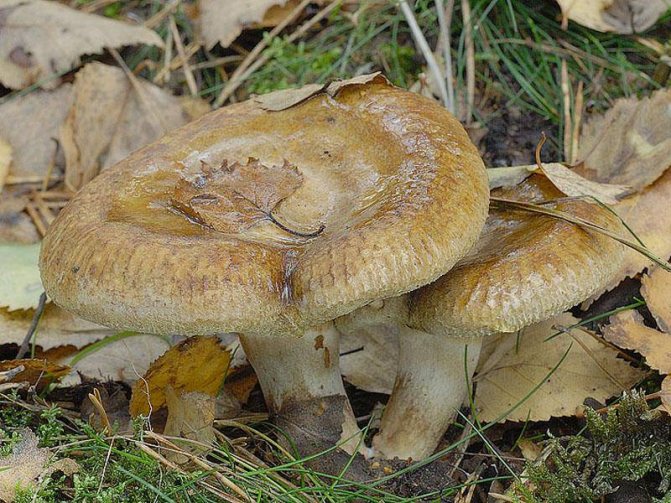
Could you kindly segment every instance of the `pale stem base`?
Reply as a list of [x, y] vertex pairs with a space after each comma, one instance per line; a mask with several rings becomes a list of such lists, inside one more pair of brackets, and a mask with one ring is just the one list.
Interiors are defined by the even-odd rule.
[[240, 340], [243, 348], [258, 377], [268, 407], [272, 413], [279, 413], [285, 404], [340, 395], [345, 397], [341, 440], [345, 441], [340, 447], [349, 454], [356, 452], [361, 432], [358, 427], [350, 404], [347, 399], [339, 369], [339, 334], [331, 322], [308, 331], [300, 338], [288, 337], [273, 337], [250, 335], [241, 335]]
[[400, 332], [399, 343], [400, 348], [398, 373], [392, 394], [383, 414], [380, 431], [373, 439], [373, 456], [389, 459], [393, 458], [418, 460], [431, 456], [467, 396], [468, 383], [473, 376], [481, 348], [481, 339], [450, 339], [403, 327]]

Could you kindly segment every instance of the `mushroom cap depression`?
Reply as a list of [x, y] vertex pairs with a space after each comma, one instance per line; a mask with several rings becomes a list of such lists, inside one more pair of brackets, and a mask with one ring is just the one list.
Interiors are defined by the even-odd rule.
[[214, 111], [143, 148], [107, 170], [82, 189], [54, 221], [43, 242], [40, 265], [45, 291], [56, 303], [82, 317], [112, 327], [155, 333], [205, 334], [223, 332], [299, 334], [305, 327], [328, 321], [377, 299], [395, 296], [431, 282], [449, 270], [474, 244], [485, 222], [488, 203], [487, 177], [482, 161], [459, 122], [435, 102], [390, 85], [382, 76], [372, 76], [347, 82], [276, 93]]
[[[409, 294], [411, 326], [433, 333], [454, 337], [480, 337], [502, 332], [513, 332], [564, 311], [602, 289], [617, 271], [623, 257], [624, 247], [614, 239], [557, 218], [522, 210], [492, 208], [481, 237], [474, 249], [447, 274], [434, 283]], [[568, 199], [542, 175], [534, 175], [516, 187], [494, 191], [492, 196], [513, 200], [536, 203], [565, 198], [547, 207], [579, 217], [613, 231], [621, 230], [622, 225], [617, 217], [602, 207], [582, 200]]]

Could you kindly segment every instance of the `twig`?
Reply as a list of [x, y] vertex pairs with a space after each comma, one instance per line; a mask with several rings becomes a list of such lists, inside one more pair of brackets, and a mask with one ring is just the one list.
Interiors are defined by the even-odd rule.
[[186, 56], [184, 47], [173, 15], [169, 16], [169, 25], [172, 33], [175, 46], [182, 61], [183, 70], [190, 93], [194, 97], [198, 95], [198, 88], [192, 71], [188, 61], [189, 58]]
[[570, 162], [572, 166], [578, 162], [579, 141], [579, 137], [582, 118], [583, 100], [584, 100], [583, 91], [583, 81], [579, 81], [575, 97], [574, 108], [573, 124], [571, 148], [571, 157]]
[[[268, 60], [269, 56], [261, 53], [264, 47], [259, 43], [245, 58], [243, 62], [248, 61], [246, 68], [242, 70], [238, 67], [231, 77], [214, 103], [214, 107], [220, 107], [239, 87], [248, 77]], [[290, 43], [297, 39], [325, 17], [333, 10], [340, 5], [341, 0], [335, 0], [305, 23], [285, 40]], [[269, 33], [268, 40], [275, 36], [285, 27], [297, 18], [304, 8], [305, 1], [299, 4], [287, 17], [284, 21]], [[250, 59], [249, 55], [256, 52]], [[252, 64], [252, 62], [258, 55], [258, 57]]]
[[161, 10], [144, 22], [144, 27], [152, 29], [159, 25], [167, 16], [172, 14], [176, 11], [178, 7], [182, 0], [174, 0], [170, 2]]
[[451, 40], [450, 33], [452, 17], [454, 6], [454, 0], [447, 0], [447, 5], [445, 6], [443, 0], [436, 0], [436, 5], [438, 18], [441, 34], [441, 42], [444, 61], [444, 75], [447, 93], [447, 99], [446, 108], [453, 114], [455, 114], [455, 102], [453, 80], [453, 70], [451, 50]]
[[466, 51], [466, 80], [467, 84], [466, 111], [465, 119], [466, 124], [470, 124], [471, 122], [475, 97], [475, 51], [472, 30], [471, 12], [469, 0], [461, 0], [462, 13], [464, 30], [464, 40]]
[[32, 319], [27, 333], [23, 340], [17, 353], [15, 359], [22, 359], [27, 352], [32, 338], [34, 335], [41, 317], [44, 311], [47, 297], [45, 292], [42, 292], [39, 298], [38, 305]]
[[572, 143], [572, 132], [573, 130], [571, 116], [571, 109], [570, 88], [568, 72], [566, 60], [562, 58], [561, 63], [561, 86], [563, 110], [564, 121], [563, 142], [564, 159], [570, 164], [573, 156], [571, 151]]
[[430, 47], [419, 26], [412, 10], [406, 0], [400, 0], [398, 4], [410, 28], [414, 40], [420, 50], [430, 69], [439, 91], [441, 100], [444, 106], [448, 106], [449, 100], [446, 85], [446, 77], [440, 68]]

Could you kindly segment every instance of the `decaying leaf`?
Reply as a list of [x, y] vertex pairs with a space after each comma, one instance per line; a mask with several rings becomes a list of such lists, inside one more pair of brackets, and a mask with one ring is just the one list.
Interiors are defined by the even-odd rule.
[[57, 2], [42, 0], [4, 0], [0, 7], [0, 82], [9, 88], [18, 89], [43, 80], [43, 86], [56, 87], [59, 79], [46, 79], [52, 75], [66, 72], [79, 64], [81, 56], [85, 54], [99, 54], [106, 48], [113, 48], [140, 43], [158, 46], [164, 46], [161, 38], [154, 32], [142, 26], [135, 26], [100, 16], [80, 12]]
[[586, 124], [580, 137], [579, 162], [576, 167], [577, 173], [591, 180], [603, 183], [622, 184], [639, 190], [653, 183], [671, 166], [671, 89], [664, 89], [653, 92], [649, 98], [638, 99], [634, 97], [618, 99], [612, 108], [603, 115], [592, 119]]
[[179, 395], [190, 392], [200, 392], [215, 397], [220, 389], [225, 378], [230, 361], [230, 354], [220, 345], [218, 337], [191, 337], [174, 346], [164, 354], [154, 361], [142, 379], [134, 383], [130, 406], [131, 415], [135, 417], [141, 414], [147, 416], [150, 412], [160, 410], [166, 403], [165, 391], [169, 385]]
[[388, 82], [381, 72], [373, 72], [375, 73], [360, 75], [349, 79], [337, 80], [329, 84], [326, 89], [325, 92], [334, 98], [343, 88], [355, 85], [363, 85], [375, 81], [384, 82]]
[[223, 48], [228, 47], [240, 34], [244, 28], [262, 21], [267, 11], [274, 6], [283, 6], [289, 0], [253, 0], [242, 2], [235, 0], [200, 0], [200, 28], [207, 49], [213, 48], [219, 42]]
[[645, 300], [648, 308], [654, 317], [659, 327], [668, 334], [671, 334], [671, 273], [657, 266], [649, 275], [644, 275], [641, 280], [641, 293]]
[[489, 182], [489, 189], [491, 190], [503, 187], [511, 187], [519, 184], [536, 171], [537, 167], [534, 165], [519, 165], [521, 166], [500, 167], [487, 169], [487, 173]]
[[627, 34], [645, 31], [653, 25], [665, 11], [669, 9], [669, 3], [665, 0], [556, 0], [565, 16], [578, 23], [598, 31]]
[[62, 383], [69, 385], [79, 384], [81, 376], [102, 381], [110, 380], [133, 384], [144, 375], [151, 363], [167, 350], [171, 346], [164, 338], [154, 335], [129, 333], [127, 337], [109, 337], [84, 348], [72, 357], [65, 358], [62, 363], [69, 364], [72, 368], [72, 372]]
[[[625, 361], [617, 358], [617, 351], [599, 342], [582, 330], [572, 330], [570, 335], [564, 334], [544, 341], [555, 332], [554, 326], [568, 327], [576, 323], [577, 319], [568, 314], [563, 314], [549, 320], [529, 327], [517, 334], [509, 334], [504, 337], [513, 340], [509, 350], [502, 354], [495, 352], [491, 356], [499, 358], [498, 362], [481, 362], [481, 368], [487, 369], [476, 377], [477, 384], [475, 402], [480, 411], [479, 418], [484, 421], [493, 421], [521, 402], [519, 406], [502, 418], [511, 421], [546, 420], [552, 417], [573, 415], [586, 398], [590, 397], [600, 401], [626, 390], [644, 377], [645, 373], [628, 365]], [[542, 383], [540, 387], [525, 400], [534, 387]], [[548, 375], [561, 362], [556, 371]]]
[[203, 225], [225, 233], [236, 233], [248, 228], [262, 220], [272, 220], [272, 212], [279, 203], [294, 193], [302, 185], [303, 177], [296, 167], [286, 162], [282, 165], [265, 166], [256, 159], [250, 158], [246, 164], [234, 163], [229, 166], [226, 160], [220, 167], [212, 167], [203, 163], [201, 174], [193, 179], [181, 179], [176, 188], [172, 202], [176, 210], [184, 214], [190, 219]]
[[[6, 382], [12, 382], [17, 383], [26, 382], [31, 386], [41, 389], [49, 384], [59, 380], [70, 372], [69, 367], [39, 359], [20, 359], [16, 360], [10, 360], [0, 361], [0, 372], [8, 372], [12, 375]], [[13, 372], [9, 372], [20, 367], [22, 371]]]
[[37, 243], [40, 239], [39, 235], [30, 217], [24, 211], [29, 199], [14, 192], [13, 187], [5, 187], [0, 198], [0, 243], [30, 244]]
[[55, 175], [61, 173], [64, 165], [62, 153], [58, 147], [59, 128], [65, 119], [72, 103], [72, 84], [64, 84], [52, 91], [36, 91], [24, 96], [18, 97], [0, 105], [0, 130], [4, 139], [10, 143], [13, 149], [13, 159], [10, 171], [11, 176], [21, 179], [28, 177], [40, 178], [46, 175], [48, 166], [53, 163]]
[[661, 400], [662, 406], [667, 413], [671, 415], [671, 376], [666, 376], [666, 378], [662, 381], [661, 386]]
[[594, 182], [583, 177], [560, 163], [546, 163], [542, 165], [542, 171], [559, 190], [566, 195], [572, 197], [579, 197], [586, 196], [593, 197], [605, 204], [614, 205], [627, 194], [631, 192], [631, 188], [625, 185], [620, 185]]
[[[32, 341], [44, 351], [67, 345], [71, 345], [78, 349], [116, 333], [116, 331], [79, 318], [49, 302], [45, 307], [36, 332]], [[2, 334], [2, 343], [9, 344], [21, 344], [29, 328], [35, 312], [33, 309], [10, 311], [0, 308], [0, 334]]]
[[38, 267], [37, 267], [40, 248], [39, 243], [30, 245], [8, 244], [0, 244], [0, 261], [3, 273], [0, 285], [0, 307], [4, 307], [11, 311], [19, 309], [31, 309], [37, 307], [40, 295], [43, 290]]
[[33, 486], [40, 477], [44, 478], [56, 471], [61, 471], [68, 477], [79, 470], [78, 464], [68, 457], [49, 464], [51, 454], [48, 449], [38, 447], [38, 438], [28, 429], [23, 429], [22, 433], [23, 439], [14, 447], [11, 455], [0, 458], [0, 501], [10, 503], [15, 500], [17, 489], [21, 488], [25, 489]]
[[161, 137], [168, 131], [187, 123], [191, 118], [184, 110], [181, 100], [158, 87], [139, 79], [132, 82], [121, 69], [99, 63], [90, 63], [78, 72], [75, 79], [73, 104], [60, 132], [60, 139], [66, 160], [65, 177], [66, 186], [73, 190], [80, 188], [98, 174], [100, 170], [121, 160], [131, 152]]
[[[184, 450], [193, 454], [201, 454], [208, 449], [201, 444], [212, 445], [216, 439], [213, 425], [215, 417], [215, 398], [210, 394], [199, 392], [189, 392], [178, 395], [169, 384], [164, 391], [168, 414], [163, 434], [172, 437], [178, 437], [196, 442], [181, 442], [176, 440], [172, 441]], [[178, 452], [166, 451], [166, 457], [179, 464], [183, 464], [189, 461], [188, 457]]]
[[620, 347], [636, 351], [646, 357], [646, 363], [651, 367], [658, 370], [662, 373], [671, 373], [671, 334], [666, 334], [645, 326], [640, 314], [633, 310], [627, 310], [610, 317], [610, 323], [603, 328], [604, 338]]

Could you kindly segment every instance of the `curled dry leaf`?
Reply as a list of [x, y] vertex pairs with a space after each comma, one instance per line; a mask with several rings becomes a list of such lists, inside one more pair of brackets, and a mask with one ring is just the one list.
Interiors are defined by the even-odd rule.
[[37, 266], [40, 248], [39, 242], [35, 244], [0, 244], [0, 264], [2, 264], [2, 282], [0, 282], [0, 308], [4, 307], [11, 311], [19, 309], [32, 309], [37, 307], [40, 295], [43, 291], [39, 271]]
[[648, 275], [643, 276], [641, 282], [641, 293], [646, 301], [647, 306], [661, 329], [668, 334], [671, 334], [671, 273], [661, 268], [657, 267]]
[[603, 330], [604, 338], [617, 346], [638, 352], [646, 358], [646, 363], [651, 367], [658, 370], [662, 373], [671, 373], [671, 334], [666, 334], [645, 326], [641, 315], [633, 310], [628, 310], [610, 317], [610, 323]]
[[72, 103], [72, 84], [64, 84], [54, 91], [36, 91], [24, 96], [14, 98], [0, 106], [0, 129], [4, 139], [10, 143], [13, 149], [13, 160], [10, 170], [10, 175], [20, 180], [28, 178], [40, 178], [46, 175], [48, 166], [52, 163], [55, 169], [54, 174], [60, 174], [64, 165], [62, 153], [58, 147], [59, 128], [67, 115]]
[[631, 188], [625, 185], [619, 185], [594, 182], [583, 177], [560, 163], [547, 163], [542, 165], [542, 171], [559, 190], [566, 195], [572, 197], [579, 197], [586, 196], [593, 197], [605, 204], [614, 205], [626, 195], [631, 192]]
[[577, 173], [591, 180], [603, 183], [622, 184], [639, 190], [655, 182], [671, 165], [671, 89], [664, 89], [653, 92], [649, 98], [638, 99], [634, 97], [617, 100], [612, 108], [603, 115], [591, 119], [584, 128], [580, 138], [579, 161], [576, 167]]
[[207, 49], [213, 48], [219, 42], [223, 48], [228, 47], [240, 34], [244, 28], [262, 22], [267, 11], [274, 6], [284, 6], [288, 0], [251, 0], [242, 2], [238, 0], [200, 0], [200, 29]]
[[38, 447], [38, 438], [28, 428], [21, 431], [23, 437], [21, 441], [13, 447], [12, 455], [0, 458], [0, 501], [8, 503], [13, 502], [19, 489], [27, 489], [35, 485], [40, 478], [44, 479], [54, 472], [59, 471], [70, 477], [80, 469], [76, 462], [70, 458], [66, 458], [50, 463], [51, 455], [49, 449]]
[[[533, 421], [546, 420], [552, 417], [573, 415], [586, 398], [590, 397], [600, 401], [626, 390], [644, 377], [646, 373], [632, 367], [617, 357], [618, 352], [601, 343], [583, 330], [575, 330], [546, 341], [548, 337], [556, 332], [555, 326], [570, 326], [579, 321], [567, 313], [524, 329], [519, 334], [506, 334], [512, 343], [507, 345], [510, 349], [502, 354], [495, 350], [490, 357], [499, 361], [481, 361], [480, 365], [484, 370], [476, 378], [477, 385], [475, 399], [476, 407], [480, 410], [479, 418], [484, 421], [494, 421], [516, 405], [523, 402], [501, 419], [520, 421], [528, 419]], [[535, 386], [542, 383], [540, 387], [527, 398]], [[554, 367], [560, 364], [556, 371], [548, 376]]]
[[184, 124], [192, 118], [185, 110], [183, 101], [160, 88], [133, 76], [133, 82], [121, 69], [99, 63], [90, 63], [78, 72], [75, 79], [73, 104], [60, 132], [60, 139], [66, 160], [65, 177], [66, 186], [73, 190], [80, 188], [98, 174], [100, 170], [111, 165], [124, 158], [131, 152], [161, 137], [168, 131]]
[[644, 31], [652, 26], [669, 7], [667, 0], [556, 0], [565, 16], [578, 23], [598, 31], [626, 34]]
[[37, 243], [40, 239], [38, 232], [34, 225], [32, 220], [24, 211], [28, 202], [28, 198], [20, 194], [15, 187], [5, 187], [0, 198], [0, 243], [31, 244]]
[[166, 390], [169, 386], [179, 395], [190, 392], [199, 392], [215, 397], [220, 390], [230, 363], [230, 354], [221, 345], [217, 337], [191, 337], [174, 346], [164, 354], [154, 361], [142, 379], [138, 380], [134, 385], [130, 405], [131, 416], [135, 417], [141, 414], [147, 416], [153, 411], [157, 411], [166, 405]]
[[46, 79], [52, 75], [66, 72], [79, 64], [81, 56], [85, 54], [99, 54], [106, 48], [113, 48], [140, 43], [158, 46], [164, 45], [161, 38], [154, 32], [142, 26], [135, 26], [100, 16], [80, 12], [57, 2], [42, 0], [4, 0], [0, 7], [0, 82], [10, 88], [19, 89], [42, 80], [43, 87], [56, 87], [59, 79]]

